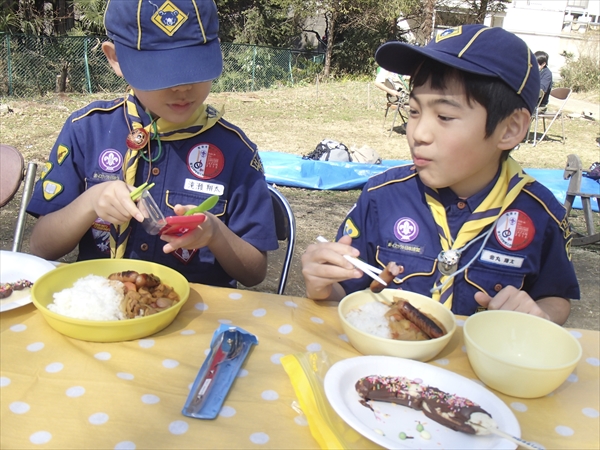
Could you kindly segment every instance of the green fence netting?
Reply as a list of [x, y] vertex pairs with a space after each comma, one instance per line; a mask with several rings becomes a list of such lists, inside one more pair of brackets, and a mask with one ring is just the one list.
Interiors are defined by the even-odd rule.
[[[121, 92], [127, 87], [124, 80], [116, 76], [108, 64], [101, 48], [101, 43], [108, 39], [104, 36], [68, 36], [56, 37], [25, 35], [13, 35], [0, 33], [0, 96], [30, 97], [61, 91], [82, 93]], [[315, 75], [323, 69], [323, 54], [314, 52], [292, 50], [241, 44], [221, 43], [225, 67], [222, 74], [213, 84], [212, 92], [233, 91], [244, 92], [257, 90], [277, 85], [293, 85], [302, 81], [314, 80]]]

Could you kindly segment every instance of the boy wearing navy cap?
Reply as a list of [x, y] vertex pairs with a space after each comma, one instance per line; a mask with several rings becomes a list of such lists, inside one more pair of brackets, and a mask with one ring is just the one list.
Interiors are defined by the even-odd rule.
[[[215, 1], [193, 0], [109, 0], [105, 15], [105, 25], [110, 42], [103, 43], [103, 51], [116, 74], [125, 78], [131, 88], [123, 99], [95, 102], [72, 114], [61, 131], [30, 202], [28, 212], [38, 218], [29, 243], [32, 253], [47, 259], [57, 259], [79, 245], [79, 260], [109, 257], [123, 257], [155, 261], [178, 270], [190, 281], [222, 286], [236, 286], [236, 280], [247, 286], [258, 284], [266, 276], [266, 252], [277, 248], [272, 206], [257, 148], [240, 129], [224, 120], [221, 112], [205, 104], [213, 80], [221, 74], [223, 65], [218, 35], [218, 19]], [[141, 228], [142, 213], [130, 197], [131, 190], [145, 182], [154, 183], [151, 193], [165, 216], [180, 215], [210, 196], [219, 195], [219, 202], [209, 212], [204, 223], [182, 236], [151, 236]]]
[[579, 287], [570, 258], [571, 234], [564, 209], [551, 192], [525, 173], [508, 154], [525, 136], [538, 98], [540, 82], [536, 58], [523, 41], [505, 30], [477, 25], [466, 25], [444, 31], [423, 48], [389, 41], [378, 49], [375, 60], [388, 71], [411, 76], [410, 115], [406, 132], [414, 164], [391, 169], [370, 179], [338, 232], [338, 242], [312, 244], [301, 258], [308, 297], [318, 300], [340, 300], [344, 295], [369, 287], [370, 279], [344, 259], [343, 255], [350, 254], [383, 269], [393, 260], [399, 267], [399, 274], [389, 286], [431, 296], [459, 315], [470, 315], [481, 309], [508, 309], [536, 315], [563, 324], [570, 313], [570, 299], [579, 298]]

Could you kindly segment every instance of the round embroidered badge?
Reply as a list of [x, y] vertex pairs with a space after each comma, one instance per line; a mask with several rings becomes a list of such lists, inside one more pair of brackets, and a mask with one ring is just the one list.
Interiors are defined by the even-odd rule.
[[506, 249], [515, 251], [520, 250], [526, 247], [532, 242], [535, 235], [535, 227], [530, 217], [522, 211], [518, 210], [508, 210], [499, 218], [495, 228], [495, 235], [498, 242]]
[[120, 170], [122, 166], [123, 160], [121, 153], [114, 149], [109, 149], [103, 150], [99, 157], [98, 162], [102, 170], [106, 172], [112, 173]]
[[402, 242], [409, 242], [413, 241], [417, 237], [419, 233], [419, 229], [418, 224], [414, 220], [410, 218], [405, 217], [399, 219], [394, 226], [394, 236]]
[[209, 179], [217, 177], [222, 171], [225, 163], [223, 154], [219, 148], [212, 144], [207, 143], [204, 143], [193, 146], [188, 154], [187, 159], [188, 168], [192, 175], [201, 179]]

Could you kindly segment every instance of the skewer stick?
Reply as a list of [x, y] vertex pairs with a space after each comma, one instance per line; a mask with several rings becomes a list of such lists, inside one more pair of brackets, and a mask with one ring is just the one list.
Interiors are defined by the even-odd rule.
[[500, 430], [497, 428], [489, 426], [485, 426], [480, 423], [469, 422], [470, 425], [477, 429], [481, 429], [493, 434], [497, 435], [501, 437], [514, 443], [523, 448], [535, 450], [543, 450], [543, 447], [537, 445], [529, 442]]

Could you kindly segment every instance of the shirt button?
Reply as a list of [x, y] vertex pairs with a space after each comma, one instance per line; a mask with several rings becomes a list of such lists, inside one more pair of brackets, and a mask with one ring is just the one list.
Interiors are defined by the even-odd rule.
[[501, 291], [503, 287], [501, 284], [497, 284], [494, 286], [494, 290], [497, 292]]
[[144, 243], [140, 245], [140, 249], [145, 252], [146, 251], [147, 251], [149, 247], [147, 243]]
[[457, 207], [462, 210], [463, 209], [466, 207], [466, 203], [462, 201], [460, 201], [457, 203]]
[[152, 175], [156, 176], [160, 174], [160, 169], [158, 167], [154, 167], [153, 169], [152, 167]]
[[400, 274], [404, 272], [404, 270], [405, 270], [403, 265], [399, 265], [398, 268], [398, 273]]

